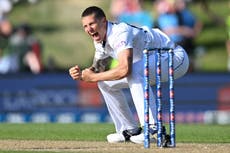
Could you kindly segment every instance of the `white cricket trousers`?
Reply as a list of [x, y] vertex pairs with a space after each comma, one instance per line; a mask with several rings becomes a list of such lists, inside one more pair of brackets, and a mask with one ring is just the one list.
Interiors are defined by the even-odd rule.
[[[103, 96], [109, 112], [115, 126], [116, 132], [120, 133], [125, 130], [135, 128], [139, 126], [144, 126], [144, 75], [143, 71], [144, 67], [144, 59], [143, 59], [133, 64], [132, 72], [129, 76], [120, 80], [110, 81], [104, 81], [98, 82], [98, 86]], [[184, 49], [179, 46], [174, 49], [174, 79], [178, 78], [182, 76], [187, 72], [189, 65], [189, 60], [187, 54]], [[129, 88], [131, 93], [132, 97], [137, 113], [139, 120], [139, 122], [135, 120], [134, 116], [131, 111], [128, 104], [125, 96], [122, 91], [123, 88]], [[150, 87], [150, 109], [149, 114], [150, 112], [149, 118], [150, 124], [154, 124], [156, 119], [156, 110], [155, 97], [153, 92]], [[161, 57], [162, 79], [162, 83], [168, 80], [168, 53], [163, 53]], [[155, 85], [155, 58], [154, 54], [150, 54], [149, 58], [150, 78], [151, 85]]]

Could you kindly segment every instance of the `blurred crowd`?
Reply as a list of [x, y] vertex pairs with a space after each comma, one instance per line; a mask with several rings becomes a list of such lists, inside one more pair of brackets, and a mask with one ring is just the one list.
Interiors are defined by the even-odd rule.
[[139, 27], [140, 26], [146, 26], [153, 27], [153, 16], [148, 12], [142, 9], [143, 0], [112, 0], [110, 10], [110, 12], [114, 20], [121, 22], [125, 22]]
[[[227, 47], [228, 58], [227, 69], [229, 73], [230, 71], [230, 11], [226, 20], [227, 34], [226, 49]], [[230, 8], [230, 0], [228, 4], [229, 10]]]
[[35, 74], [37, 74], [41, 72], [43, 68], [42, 61], [42, 47], [40, 41], [33, 35], [32, 28], [29, 24], [25, 23], [22, 23], [18, 25], [14, 26], [12, 24], [8, 18], [7, 17], [8, 13], [12, 10], [12, 1], [8, 0], [0, 0], [0, 74], [14, 73], [17, 72], [25, 71], [29, 71]]
[[133, 25], [140, 26], [146, 26], [154, 28], [159, 28], [164, 32], [176, 43], [184, 47], [188, 53], [190, 58], [190, 72], [195, 71], [195, 47], [194, 40], [199, 34], [202, 28], [202, 24], [198, 21], [193, 13], [188, 8], [185, 0], [157, 0], [153, 1], [153, 9], [155, 14], [148, 13], [147, 11], [143, 10], [143, 0], [112, 0], [111, 6], [110, 8], [110, 12], [114, 20], [121, 22], [125, 22]]
[[[191, 1], [185, 0], [152, 0], [152, 11], [147, 11], [143, 8], [144, 0], [111, 0], [110, 7], [110, 13], [114, 21], [125, 22], [137, 26], [146, 26], [160, 29], [164, 32], [176, 43], [185, 48], [189, 55], [190, 61], [190, 72], [199, 71], [200, 64], [199, 61], [205, 53], [203, 48], [196, 45], [195, 40], [199, 35], [202, 29], [202, 24], [196, 17], [193, 12], [189, 9], [188, 4]], [[14, 3], [20, 2], [20, 0], [0, 0], [0, 74], [12, 73], [24, 71], [30, 71], [36, 74], [41, 73], [44, 68], [42, 61], [42, 46], [40, 42], [33, 33], [32, 27], [26, 23], [22, 23], [18, 25], [12, 25], [12, 24], [7, 17], [8, 13], [12, 10]], [[228, 31], [228, 39], [226, 43], [226, 47], [228, 52], [228, 71], [230, 71], [230, 39], [229, 28]], [[230, 27], [230, 19], [228, 18], [226, 23], [228, 28]], [[35, 3], [39, 0], [26, 0], [30, 3]]]

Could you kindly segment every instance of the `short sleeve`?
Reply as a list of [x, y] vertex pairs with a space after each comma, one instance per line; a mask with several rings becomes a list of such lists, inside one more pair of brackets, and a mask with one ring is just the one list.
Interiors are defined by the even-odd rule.
[[116, 40], [115, 38], [112, 45], [112, 47], [117, 54], [121, 51], [128, 48], [133, 48], [133, 41], [132, 41], [133, 39], [132, 32], [130, 32], [127, 30], [128, 31], [124, 31], [120, 33], [119, 32], [116, 36]]

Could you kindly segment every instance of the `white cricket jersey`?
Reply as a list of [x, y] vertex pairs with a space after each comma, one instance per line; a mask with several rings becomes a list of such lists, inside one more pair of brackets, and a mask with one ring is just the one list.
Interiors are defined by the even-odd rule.
[[[95, 57], [101, 59], [110, 56], [114, 58], [118, 58], [119, 53], [128, 48], [133, 48], [133, 59], [132, 72], [129, 76], [119, 80], [105, 81], [99, 81], [98, 86], [104, 98], [109, 111], [110, 115], [114, 122], [116, 130], [119, 133], [127, 129], [131, 129], [137, 127], [138, 123], [133, 119], [133, 115], [129, 107], [125, 97], [122, 92], [122, 88], [129, 88], [138, 116], [141, 126], [144, 126], [144, 122], [145, 118], [144, 113], [144, 98], [145, 94], [143, 88], [144, 90], [144, 69], [143, 50], [147, 48], [172, 48], [174, 52], [173, 60], [174, 66], [174, 79], [178, 78], [184, 75], [187, 71], [189, 64], [188, 56], [183, 48], [179, 46], [175, 47], [173, 42], [163, 33], [157, 29], [151, 29], [143, 27], [140, 28], [134, 27], [124, 23], [115, 24], [108, 21], [108, 26], [106, 38], [106, 42], [102, 44], [94, 42], [96, 48]], [[161, 74], [162, 82], [168, 81], [168, 55], [165, 50], [165, 54], [161, 54]], [[150, 104], [149, 120], [150, 124], [155, 124], [156, 118], [156, 106], [154, 98], [154, 93], [150, 87], [149, 95], [151, 103]], [[155, 58], [154, 54], [150, 54], [149, 57], [149, 67], [149, 80], [152, 86], [155, 84], [156, 73]]]
[[116, 59], [118, 58], [118, 54], [125, 49], [129, 48], [133, 48], [133, 62], [136, 62], [142, 59], [143, 51], [146, 48], [173, 48], [175, 47], [173, 42], [162, 32], [158, 29], [150, 29], [147, 27], [140, 27], [142, 28], [137, 27], [124, 23], [113, 23], [108, 21], [107, 26], [106, 42], [102, 43], [93, 42], [96, 50], [95, 53], [95, 59], [102, 59], [107, 57], [110, 56]]

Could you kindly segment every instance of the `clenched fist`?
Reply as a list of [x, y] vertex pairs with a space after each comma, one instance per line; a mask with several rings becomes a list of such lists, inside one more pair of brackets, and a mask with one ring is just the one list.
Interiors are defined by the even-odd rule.
[[87, 82], [92, 82], [92, 77], [91, 79], [92, 75], [93, 77], [94, 71], [91, 70], [93, 69], [86, 68], [88, 69], [84, 69], [82, 72], [82, 80], [83, 80]]
[[81, 71], [79, 66], [77, 65], [75, 66], [70, 68], [69, 71], [70, 76], [74, 79], [72, 80], [81, 80], [82, 79], [81, 76]]

